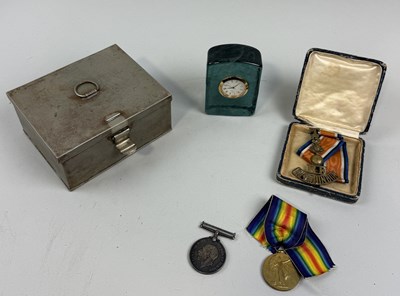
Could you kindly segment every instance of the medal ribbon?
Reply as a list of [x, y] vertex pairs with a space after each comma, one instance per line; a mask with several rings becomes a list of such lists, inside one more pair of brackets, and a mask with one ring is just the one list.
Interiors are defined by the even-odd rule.
[[[339, 178], [335, 182], [345, 183], [349, 183], [348, 174], [348, 160], [347, 147], [342, 135], [336, 133], [320, 130], [319, 133], [319, 137], [320, 141], [319, 145], [323, 148], [323, 152], [320, 154], [323, 159], [324, 166], [326, 167], [327, 171], [334, 171]], [[296, 153], [308, 162], [311, 163], [311, 158], [314, 154], [310, 149], [312, 145], [311, 139], [298, 149]]]
[[310, 277], [322, 274], [330, 270], [334, 265], [325, 247], [310, 227], [307, 219], [307, 215], [279, 198], [273, 195], [249, 224], [247, 230], [252, 236], [264, 246], [268, 248], [272, 253], [276, 253], [280, 249], [284, 249], [297, 269], [303, 277]]

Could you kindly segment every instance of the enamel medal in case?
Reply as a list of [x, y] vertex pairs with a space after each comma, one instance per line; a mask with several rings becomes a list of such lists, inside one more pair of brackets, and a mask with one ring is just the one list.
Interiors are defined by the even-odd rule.
[[353, 203], [357, 201], [361, 190], [365, 143], [360, 136], [369, 130], [375, 108], [386, 72], [386, 64], [381, 61], [323, 49], [314, 48], [307, 52], [297, 92], [293, 113], [298, 122], [293, 122], [289, 127], [277, 174], [277, 180], [287, 185], [346, 202]]

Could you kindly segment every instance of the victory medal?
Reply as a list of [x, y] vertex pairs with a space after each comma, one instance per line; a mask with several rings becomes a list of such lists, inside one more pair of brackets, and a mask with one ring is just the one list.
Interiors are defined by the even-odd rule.
[[250, 234], [273, 254], [266, 258], [262, 267], [262, 274], [264, 279], [269, 286], [280, 291], [287, 291], [293, 289], [299, 282], [302, 277], [310, 277], [322, 274], [330, 270], [334, 264], [323, 244], [312, 230], [308, 222], [307, 215], [284, 201], [273, 195], [246, 228]]
[[294, 266], [289, 256], [283, 251], [279, 251], [274, 254], [267, 257], [264, 262], [262, 268], [262, 274], [264, 279], [268, 285], [277, 290], [283, 291], [287, 291], [292, 289], [296, 287], [301, 278], [297, 270]]

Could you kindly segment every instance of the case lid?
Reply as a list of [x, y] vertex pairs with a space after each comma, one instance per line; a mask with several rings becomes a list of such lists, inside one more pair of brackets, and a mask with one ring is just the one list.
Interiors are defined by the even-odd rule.
[[[96, 140], [110, 135], [115, 128], [106, 121], [107, 117], [118, 112], [126, 122], [116, 121], [117, 125], [126, 126], [127, 121], [162, 101], [172, 97], [165, 89], [121, 49], [116, 45], [114, 45], [27, 84], [10, 91], [7, 94], [13, 104], [27, 120], [50, 149], [59, 162], [63, 162], [93, 144]], [[94, 83], [83, 83], [88, 80]]]
[[262, 67], [262, 63], [261, 54], [259, 50], [253, 47], [245, 45], [237, 44], [225, 44], [219, 45], [213, 47], [209, 49], [208, 54], [208, 65], [223, 63], [236, 62], [252, 64]]
[[364, 133], [368, 131], [374, 110], [385, 74], [386, 66], [383, 62], [342, 53], [319, 49], [310, 49], [306, 56], [297, 93], [296, 102], [293, 111], [295, 118], [314, 126], [341, 133], [347, 136], [358, 138], [360, 133]]

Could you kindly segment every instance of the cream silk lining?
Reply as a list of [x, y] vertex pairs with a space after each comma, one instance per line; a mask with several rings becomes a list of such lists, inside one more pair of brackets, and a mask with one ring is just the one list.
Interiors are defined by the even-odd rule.
[[[282, 176], [293, 180], [300, 181], [292, 174], [292, 170], [298, 167], [307, 170], [307, 162], [296, 154], [296, 151], [306, 142], [310, 139], [310, 127], [304, 124], [294, 123], [291, 127], [288, 137], [286, 149], [284, 153], [281, 170], [280, 172]], [[347, 148], [349, 160], [349, 183], [345, 184], [341, 183], [333, 183], [321, 186], [321, 187], [333, 190], [342, 193], [356, 196], [359, 186], [361, 171], [361, 166], [363, 141], [357, 138], [343, 137], [347, 144]]]
[[296, 116], [300, 119], [314, 126], [324, 129], [337, 132], [352, 137], [358, 138], [360, 132], [364, 131], [368, 123], [372, 108], [376, 95], [382, 73], [382, 69], [380, 65], [372, 62], [346, 58], [340, 56], [321, 52], [315, 51], [310, 54], [308, 62], [305, 70], [296, 108]]

